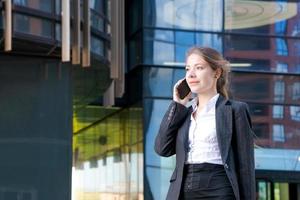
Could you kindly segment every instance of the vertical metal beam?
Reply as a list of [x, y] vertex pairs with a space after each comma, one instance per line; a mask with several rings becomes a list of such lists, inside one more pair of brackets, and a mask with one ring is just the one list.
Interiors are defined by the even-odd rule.
[[73, 18], [72, 31], [73, 35], [72, 48], [72, 64], [80, 64], [80, 26], [80, 0], [73, 0]]
[[111, 84], [108, 88], [104, 93], [103, 96], [103, 105], [106, 106], [111, 106], [115, 104], [115, 100], [114, 89], [115, 88], [114, 79]]
[[124, 10], [125, 5], [124, 0], [111, 0], [111, 32], [112, 36], [111, 43], [111, 75], [110, 73], [111, 78], [115, 79], [116, 80], [115, 85], [115, 92], [117, 97], [122, 97], [124, 93], [124, 77], [125, 57], [125, 25], [124, 27], [125, 21], [125, 8]]
[[90, 27], [90, 11], [89, 0], [84, 0], [83, 3], [83, 41], [82, 58], [82, 65], [83, 67], [87, 67], [90, 66], [90, 42], [91, 38]]
[[62, 0], [62, 38], [62, 60], [63, 62], [67, 62], [70, 61], [70, 0]]
[[4, 36], [5, 40], [4, 41], [4, 50], [7, 51], [11, 51], [12, 49], [12, 0], [4, 0], [5, 4], [5, 17]]

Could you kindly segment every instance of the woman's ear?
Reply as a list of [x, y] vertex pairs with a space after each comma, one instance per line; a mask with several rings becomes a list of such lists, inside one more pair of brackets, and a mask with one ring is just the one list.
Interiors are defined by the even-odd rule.
[[219, 78], [222, 74], [222, 69], [221, 68], [217, 68], [215, 71], [215, 78]]

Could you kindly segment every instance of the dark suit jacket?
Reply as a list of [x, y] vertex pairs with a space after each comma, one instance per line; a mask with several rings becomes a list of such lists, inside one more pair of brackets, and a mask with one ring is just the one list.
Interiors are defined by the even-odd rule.
[[[226, 173], [233, 188], [234, 193], [237, 200], [255, 200], [255, 180], [254, 157], [254, 150], [252, 126], [247, 104], [245, 103], [226, 99], [220, 94], [216, 104], [216, 124], [217, 138], [222, 159]], [[169, 190], [167, 196], [167, 200], [174, 200], [179, 199], [180, 192], [182, 184], [184, 164], [186, 159], [188, 142], [188, 133], [190, 122], [190, 118], [192, 111], [192, 107], [187, 108], [181, 104], [172, 101], [161, 123], [160, 129], [155, 141], [155, 151], [160, 155], [166, 157], [176, 154], [176, 167], [171, 177]]]

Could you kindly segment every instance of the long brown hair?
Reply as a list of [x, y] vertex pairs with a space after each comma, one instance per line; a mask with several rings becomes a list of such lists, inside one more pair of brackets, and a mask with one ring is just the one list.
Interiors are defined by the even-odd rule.
[[196, 54], [202, 57], [209, 65], [213, 70], [217, 70], [219, 68], [222, 70], [221, 74], [217, 81], [217, 92], [224, 96], [224, 97], [228, 99], [229, 97], [229, 79], [230, 63], [226, 60], [223, 57], [218, 51], [209, 47], [200, 47], [194, 46], [189, 49], [186, 53], [186, 59], [192, 54]]

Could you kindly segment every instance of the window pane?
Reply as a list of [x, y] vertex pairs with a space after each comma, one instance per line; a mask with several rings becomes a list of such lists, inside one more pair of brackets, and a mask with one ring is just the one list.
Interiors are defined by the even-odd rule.
[[272, 35], [277, 35], [298, 36], [300, 32], [300, 15], [298, 11], [299, 2], [291, 0], [281, 1], [272, 0], [268, 1], [252, 0], [254, 1], [247, 1], [225, 0], [225, 30], [229, 32], [236, 33], [242, 33]]
[[53, 10], [52, 5], [52, 1], [50, 0], [14, 0], [14, 4], [17, 5], [27, 7], [34, 9], [40, 10], [46, 12], [50, 12], [50, 14]]
[[231, 77], [231, 90], [233, 95], [236, 99], [240, 99], [246, 101], [261, 103], [280, 103], [286, 104], [299, 105], [300, 94], [298, 95], [300, 91], [300, 85], [296, 84], [300, 82], [300, 76], [282, 75], [261, 74], [257, 73], [250, 73], [232, 72]]
[[144, 30], [145, 36], [144, 46], [145, 58], [144, 63], [148, 64], [167, 65], [174, 65], [183, 67], [185, 60], [185, 54], [187, 49], [194, 45], [201, 46], [211, 46], [218, 50], [218, 51], [222, 52], [222, 39], [220, 35], [194, 32], [180, 31], [150, 30]]
[[104, 32], [104, 22], [103, 18], [96, 13], [95, 12], [91, 12], [91, 26], [96, 29], [100, 31]]
[[179, 0], [175, 1], [169, 0], [146, 0], [144, 4], [144, 9], [145, 13], [144, 20], [144, 24], [147, 26], [151, 26], [169, 28], [199, 30], [218, 31], [222, 31], [223, 15], [222, 16], [223, 4], [223, 0], [209, 0], [193, 1]]
[[165, 97], [170, 98], [172, 97], [173, 87], [177, 81], [185, 76], [185, 70], [183, 69], [158, 68], [149, 68], [151, 67], [144, 69], [144, 96], [151, 97]]
[[300, 61], [300, 40], [296, 39], [287, 39], [267, 37], [252, 36], [232, 35], [225, 36], [225, 46], [224, 53], [226, 58], [229, 59], [235, 69], [242, 70], [269, 71], [273, 72], [290, 73], [300, 73], [299, 65]]
[[43, 37], [52, 38], [52, 24], [50, 21], [37, 18], [19, 14], [14, 14], [14, 24], [13, 22], [14, 27], [14, 31], [28, 34], [35, 35]]
[[275, 124], [273, 126], [273, 141], [278, 142], [285, 142], [284, 130], [284, 126], [283, 125]]
[[175, 156], [170, 157], [166, 158], [165, 157], [161, 157], [155, 153], [153, 149], [154, 145], [154, 141], [156, 136], [162, 119], [164, 114], [170, 103], [170, 100], [145, 99], [144, 102], [145, 116], [144, 114], [145, 122], [145, 168], [145, 179], [149, 188], [144, 188], [150, 190], [145, 192], [145, 199], [166, 199], [166, 197], [169, 185], [168, 183], [170, 179], [172, 173], [175, 167]]
[[273, 108], [273, 116], [274, 120], [276, 118], [283, 118], [284, 114], [283, 106], [279, 105], [274, 105]]
[[91, 39], [91, 51], [96, 54], [99, 55], [104, 56], [104, 42], [102, 40], [92, 36]]

